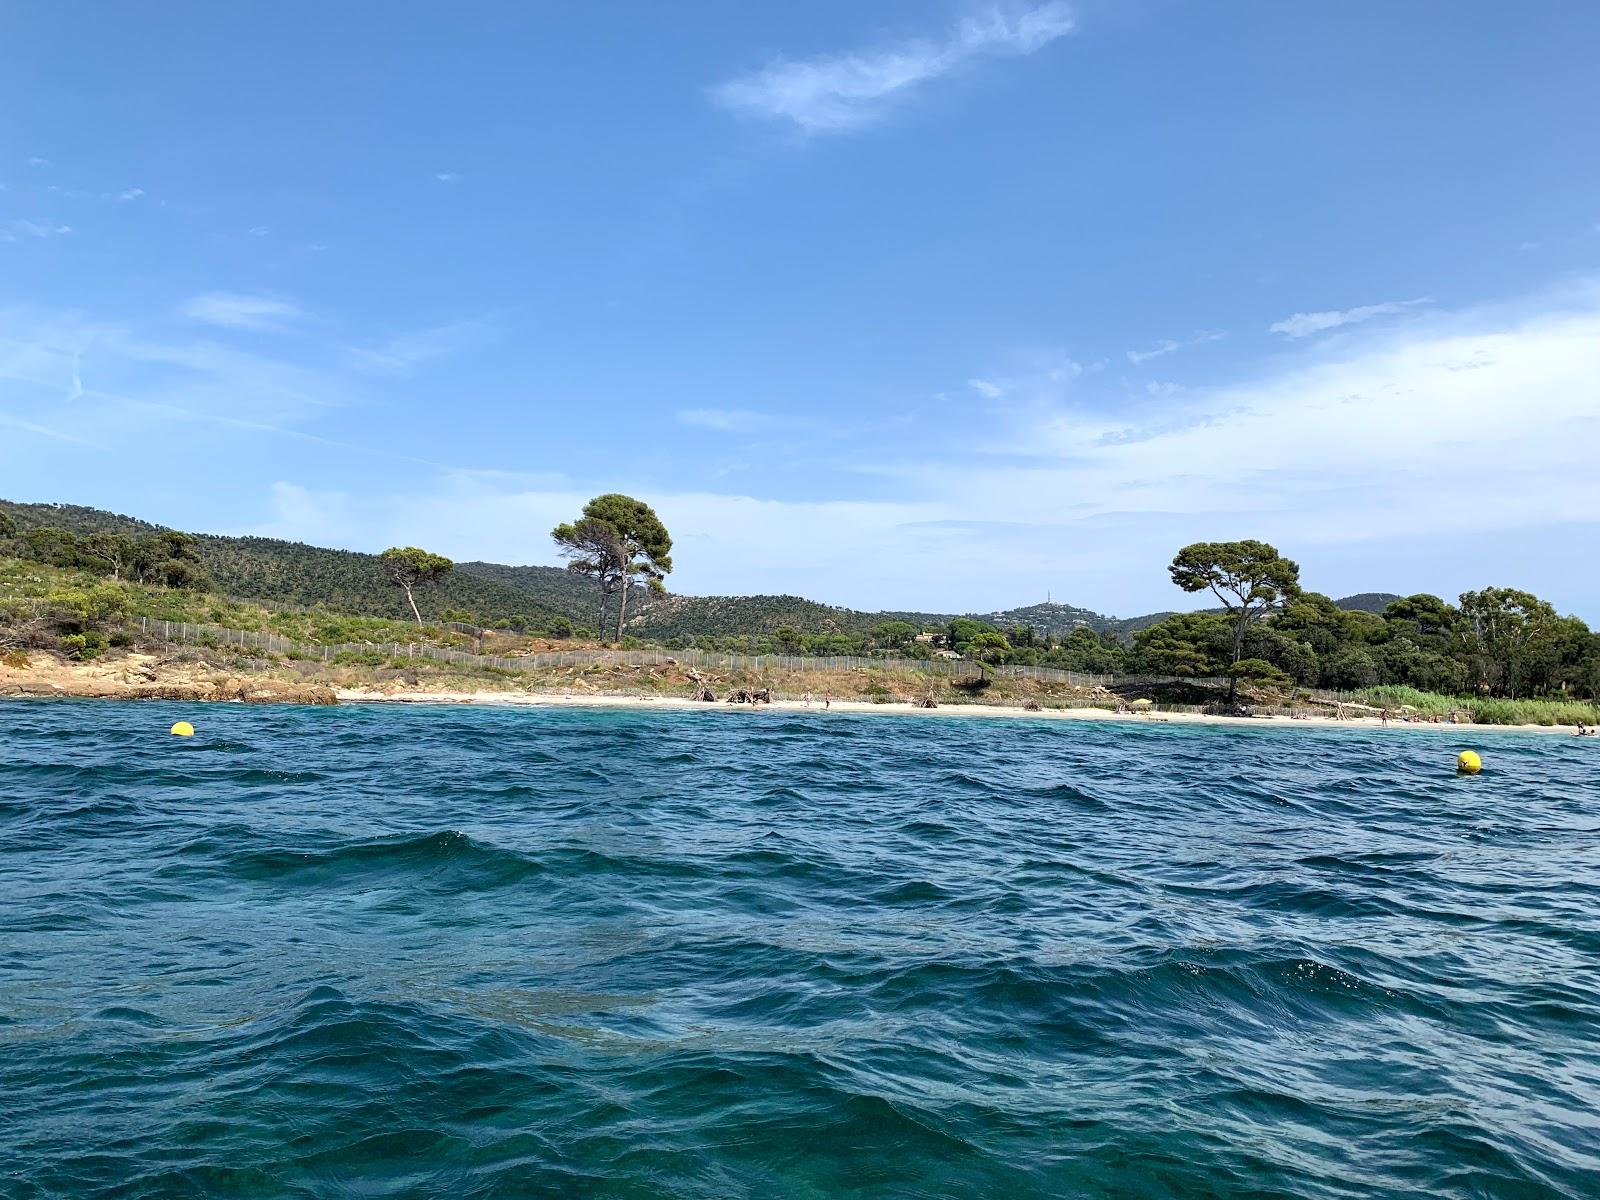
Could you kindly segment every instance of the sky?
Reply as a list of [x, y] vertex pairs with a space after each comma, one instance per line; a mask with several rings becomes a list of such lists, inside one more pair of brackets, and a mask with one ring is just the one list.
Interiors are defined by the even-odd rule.
[[696, 594], [794, 593], [853, 607], [978, 612], [1054, 599], [1120, 615], [1193, 606], [1164, 568], [1191, 541], [1262, 537], [1301, 563], [1303, 584], [1332, 595], [1521, 586], [1600, 623], [1600, 182], [1600, 7], [1584, 0], [1310, 4], [1149, 0], [745, 3], [145, 3], [13, 0], [0, 18], [0, 497], [93, 505], [196, 531], [259, 534], [370, 551], [413, 543], [458, 559], [556, 564], [549, 530], [598, 492], [623, 491], [654, 504], [676, 539], [671, 589]]

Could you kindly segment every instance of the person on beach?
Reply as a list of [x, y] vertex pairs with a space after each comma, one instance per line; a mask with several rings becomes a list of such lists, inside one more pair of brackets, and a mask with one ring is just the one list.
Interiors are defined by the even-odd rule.
[[1380, 716], [1381, 725], [1385, 727], [1388, 725], [1390, 716], [1389, 710], [1386, 707], [1382, 709]]
[[825, 710], [831, 708], [831, 693], [825, 691], [824, 698], [824, 706]]
[[805, 706], [809, 708], [812, 703], [812, 694], [808, 691], [804, 693], [803, 699]]

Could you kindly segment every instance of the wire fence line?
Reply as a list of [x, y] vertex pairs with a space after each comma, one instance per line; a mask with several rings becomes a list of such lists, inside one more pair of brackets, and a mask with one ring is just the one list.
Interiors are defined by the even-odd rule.
[[983, 666], [970, 660], [816, 656], [745, 655], [688, 649], [586, 650], [532, 652], [515, 656], [483, 655], [416, 642], [314, 644], [299, 642], [274, 634], [142, 617], [137, 619], [142, 633], [169, 642], [260, 651], [328, 662], [350, 656], [422, 659], [458, 666], [514, 671], [593, 665], [678, 666], [695, 670], [821, 672], [876, 669], [908, 671], [951, 680], [970, 679], [985, 675], [1062, 683], [1087, 688], [1134, 684], [1188, 683], [1206, 686], [1225, 686], [1226, 679], [1162, 676], [1093, 674], [1043, 666], [1020, 665]]

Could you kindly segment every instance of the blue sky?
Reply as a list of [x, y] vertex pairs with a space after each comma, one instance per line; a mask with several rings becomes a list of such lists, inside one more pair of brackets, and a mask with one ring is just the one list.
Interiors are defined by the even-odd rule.
[[1587, 3], [1126, 3], [498, 4], [105, 4], [21, 0], [0, 17], [0, 496], [89, 503], [192, 529], [269, 534], [361, 549], [414, 542], [455, 557], [554, 563], [547, 530], [597, 492], [622, 489], [654, 502], [677, 539], [672, 587], [688, 592], [796, 592], [850, 606], [985, 610], [1053, 597], [1120, 614], [1185, 605], [1163, 568], [1188, 540], [1264, 536], [1301, 561], [1306, 584], [1334, 594], [1523, 585], [1594, 621], [1600, 613], [1600, 143], [1592, 64], [1600, 58], [1600, 8]]

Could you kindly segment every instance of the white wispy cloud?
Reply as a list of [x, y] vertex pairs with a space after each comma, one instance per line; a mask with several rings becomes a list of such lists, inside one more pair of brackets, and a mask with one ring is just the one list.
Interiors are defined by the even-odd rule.
[[1183, 341], [1164, 339], [1148, 350], [1131, 350], [1126, 352], [1127, 361], [1136, 366], [1148, 361], [1166, 356], [1186, 347], [1196, 346], [1218, 341], [1226, 338], [1227, 333], [1219, 331], [1199, 331]]
[[1269, 332], [1282, 334], [1291, 338], [1301, 338], [1338, 327], [1366, 322], [1375, 318], [1397, 314], [1431, 303], [1431, 297], [1421, 297], [1402, 301], [1392, 301], [1340, 310], [1297, 313], [1268, 327]]
[[1159, 342], [1152, 349], [1144, 351], [1138, 351], [1130, 350], [1125, 354], [1130, 363], [1137, 365], [1178, 351], [1181, 347], [1181, 343], [1170, 340], [1164, 340]]
[[1088, 367], [1059, 350], [1033, 351], [1012, 354], [1006, 369], [966, 379], [967, 386], [985, 400], [998, 407], [1025, 409], [1039, 402], [1042, 396], [1057, 397], [1066, 393], [1085, 373], [1097, 369], [1092, 365]]
[[784, 423], [783, 419], [770, 414], [744, 409], [718, 409], [699, 408], [682, 410], [675, 413], [675, 418], [681, 425], [721, 432], [749, 433], [770, 429]]
[[269, 234], [270, 230], [264, 226], [257, 225], [248, 228], [247, 231], [248, 236], [255, 238], [265, 237]]
[[430, 360], [462, 352], [484, 343], [493, 336], [493, 320], [481, 317], [455, 321], [432, 328], [401, 334], [375, 347], [349, 347], [347, 353], [353, 365], [366, 372], [400, 375], [409, 373]]
[[296, 304], [284, 298], [272, 296], [215, 292], [198, 295], [184, 302], [179, 309], [181, 315], [193, 321], [225, 328], [265, 332], [283, 332], [305, 318], [307, 314]]
[[[991, 443], [965, 441], [880, 457], [882, 485], [869, 495], [828, 494], [801, 501], [747, 493], [660, 489], [600, 476], [565, 487], [438, 487], [352, 500], [341, 510], [340, 544], [380, 547], [404, 537], [460, 558], [526, 561], [528, 530], [569, 518], [602, 485], [635, 489], [657, 507], [680, 545], [675, 587], [698, 592], [798, 592], [836, 603], [981, 611], [1049, 587], [1106, 610], [1130, 612], [1177, 604], [1161, 568], [1178, 546], [1197, 540], [1259, 535], [1305, 562], [1309, 587], [1332, 588], [1315, 566], [1341, 557], [1355, 564], [1351, 586], [1424, 587], [1444, 593], [1503, 580], [1495, 559], [1535, 531], [1596, 519], [1600, 495], [1591, 464], [1600, 422], [1600, 291], [1599, 280], [1590, 287], [1497, 307], [1435, 314], [1425, 323], [1362, 331], [1344, 342], [1309, 344], [1264, 373], [1247, 369], [1236, 382], [1193, 387], [1085, 394], [1086, 380], [1043, 362], [1035, 376], [996, 374], [1010, 390]], [[1576, 595], [1584, 572], [1600, 598], [1600, 577], [1580, 556], [1517, 576], [1534, 589]], [[1419, 542], [1441, 551], [1426, 575], [1417, 567]], [[950, 566], [929, 581], [928, 562]]]
[[[749, 489], [654, 488], [605, 461], [567, 482], [410, 473], [387, 494], [329, 495], [290, 488], [274, 495], [273, 535], [365, 548], [417, 542], [459, 559], [553, 560], [530, 546], [527, 533], [570, 518], [593, 493], [619, 487], [654, 504], [679, 543], [673, 588], [703, 593], [795, 592], [853, 605], [985, 611], [1046, 590], [1101, 609], [1130, 613], [1178, 604], [1162, 566], [1185, 542], [1257, 535], [1275, 543], [1307, 566], [1307, 585], [1340, 593], [1377, 587], [1442, 593], [1512, 581], [1553, 597], [1600, 597], [1600, 571], [1581, 552], [1600, 512], [1600, 487], [1591, 462], [1600, 424], [1600, 279], [1501, 305], [1429, 313], [1426, 319], [1352, 329], [1346, 338], [1306, 340], [1220, 384], [1127, 388], [1125, 381], [1075, 370], [1060, 354], [1042, 354], [973, 376], [1006, 390], [982, 440], [948, 436], [907, 446], [884, 438], [869, 448], [878, 476], [819, 475], [804, 499]], [[58, 429], [89, 430], [124, 455], [170, 444], [188, 426], [253, 445], [262, 432], [339, 452], [405, 454], [346, 444], [315, 422], [360, 401], [351, 378], [209, 341], [155, 341], [124, 328], [62, 317], [47, 324], [0, 311], [0, 463], [67, 453]], [[55, 417], [81, 357], [83, 390], [68, 421]], [[1541, 560], [1517, 552], [1540, 535], [1573, 549]], [[575, 477], [592, 467], [579, 453], [565, 460]], [[1350, 567], [1334, 581], [1322, 569], [1342, 557]]]
[[803, 59], [778, 59], [760, 69], [732, 79], [710, 90], [715, 101], [734, 111], [759, 118], [789, 121], [809, 132], [844, 130], [872, 121], [921, 86], [984, 57], [1027, 55], [1074, 31], [1074, 20], [1067, 4], [1054, 2], [1031, 6], [995, 6], [966, 17], [942, 38], [913, 40], [885, 48]]
[[120, 193], [116, 197], [119, 202], [126, 202], [136, 200], [146, 195], [145, 191], [139, 187], [131, 187], [124, 190]]
[[30, 156], [27, 161], [29, 166], [35, 168], [42, 168], [52, 165], [50, 160], [39, 156]]
[[39, 220], [19, 219], [13, 221], [0, 232], [0, 240], [15, 241], [25, 238], [49, 238], [66, 235], [72, 232], [71, 226], [52, 220]]
[[450, 171], [444, 171], [434, 173], [434, 179], [439, 182], [447, 184], [457, 182], [461, 179], [461, 174]]

